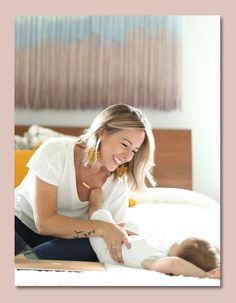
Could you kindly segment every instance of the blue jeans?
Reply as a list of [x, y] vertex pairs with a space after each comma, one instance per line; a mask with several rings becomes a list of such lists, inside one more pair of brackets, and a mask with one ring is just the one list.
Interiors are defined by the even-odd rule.
[[98, 261], [97, 257], [91, 246], [90, 242], [88, 238], [72, 239], [65, 239], [49, 236], [44, 236], [36, 233], [29, 228], [15, 216], [15, 255], [24, 251], [31, 248], [33, 253], [40, 259], [68, 260], [77, 261]]

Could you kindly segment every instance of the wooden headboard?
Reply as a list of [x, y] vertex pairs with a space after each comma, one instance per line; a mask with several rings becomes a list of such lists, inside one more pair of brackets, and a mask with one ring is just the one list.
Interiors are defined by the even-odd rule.
[[[156, 166], [154, 168], [153, 174], [157, 182], [159, 187], [175, 187], [179, 188], [192, 189], [192, 161], [191, 138], [191, 130], [153, 129], [153, 133], [155, 138], [156, 146], [155, 162]], [[70, 135], [77, 136], [81, 134], [84, 128], [80, 127], [60, 126], [44, 126], [59, 132]], [[22, 135], [28, 130], [29, 126], [25, 125], [15, 125], [15, 135]]]

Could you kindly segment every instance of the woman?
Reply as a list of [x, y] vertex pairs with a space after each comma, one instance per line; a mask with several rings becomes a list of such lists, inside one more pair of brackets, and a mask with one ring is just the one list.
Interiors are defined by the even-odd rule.
[[[27, 256], [42, 259], [75, 260], [98, 261], [89, 241], [89, 237], [103, 237], [114, 260], [123, 263], [121, 252], [123, 242], [128, 249], [130, 245], [128, 237], [129, 232], [125, 230], [125, 217], [128, 205], [128, 198], [130, 191], [139, 192], [145, 189], [145, 179], [149, 179], [150, 184], [155, 185], [151, 172], [154, 162], [154, 154], [155, 146], [150, 124], [147, 119], [139, 109], [123, 104], [116, 104], [107, 108], [96, 117], [91, 126], [79, 137], [77, 142], [71, 139], [61, 137], [47, 140], [37, 150], [28, 163], [29, 172], [15, 192], [15, 217], [16, 245], [15, 254], [20, 252], [19, 246], [25, 246], [33, 248], [30, 252], [27, 248]], [[103, 197], [102, 208], [106, 208], [111, 212], [116, 224], [88, 219], [88, 211], [90, 192], [95, 188], [103, 188]]]

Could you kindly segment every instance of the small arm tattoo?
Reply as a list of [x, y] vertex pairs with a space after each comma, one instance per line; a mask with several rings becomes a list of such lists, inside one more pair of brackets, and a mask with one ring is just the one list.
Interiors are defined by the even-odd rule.
[[74, 238], [75, 239], [89, 237], [93, 236], [95, 234], [95, 230], [93, 229], [94, 230], [84, 231], [80, 231], [74, 230], [75, 233]]

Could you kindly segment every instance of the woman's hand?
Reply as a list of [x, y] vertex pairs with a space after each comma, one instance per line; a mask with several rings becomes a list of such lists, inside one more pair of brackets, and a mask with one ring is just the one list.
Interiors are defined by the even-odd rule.
[[[106, 222], [103, 229], [103, 237], [108, 247], [108, 249], [112, 258], [116, 261], [120, 263], [123, 263], [122, 254], [122, 245], [125, 244], [127, 248], [130, 248], [130, 244], [127, 232], [126, 232], [123, 224], [119, 225], [121, 226], [115, 224]], [[88, 214], [89, 212], [89, 217], [91, 216], [93, 212], [100, 208], [102, 203], [102, 189], [100, 188], [95, 188], [91, 190], [89, 197], [89, 207]]]
[[103, 236], [104, 239], [108, 247], [111, 257], [116, 261], [120, 263], [123, 263], [122, 254], [122, 247], [123, 243], [127, 248], [130, 248], [131, 246], [126, 232], [125, 229], [117, 225], [111, 223], [107, 223], [104, 229]]
[[126, 231], [128, 236], [136, 235], [140, 235], [139, 234], [133, 231], [127, 230]]

